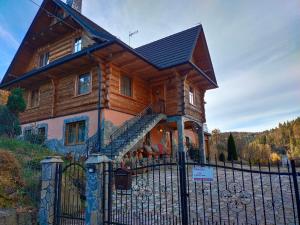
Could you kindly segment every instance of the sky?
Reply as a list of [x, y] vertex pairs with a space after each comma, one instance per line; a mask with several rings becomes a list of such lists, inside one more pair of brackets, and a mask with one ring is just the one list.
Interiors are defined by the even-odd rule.
[[[293, 119], [300, 115], [300, 0], [294, 0], [227, 0], [122, 0], [83, 0], [83, 9], [82, 13], [128, 44], [128, 33], [136, 30], [140, 31], [131, 38], [131, 47], [137, 47], [202, 23], [219, 87], [220, 88], [207, 91], [205, 98], [206, 102], [206, 118], [209, 129], [218, 128], [222, 131], [261, 131], [277, 126], [279, 122]], [[38, 7], [29, 0], [0, 0], [0, 79], [2, 78], [37, 11]], [[40, 5], [43, 0], [33, 0]]]

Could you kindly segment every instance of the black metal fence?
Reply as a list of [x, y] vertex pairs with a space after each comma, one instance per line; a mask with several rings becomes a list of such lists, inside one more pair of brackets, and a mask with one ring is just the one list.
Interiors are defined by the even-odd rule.
[[[241, 163], [221, 163], [217, 161], [201, 164], [186, 159], [185, 154], [180, 153], [178, 160], [169, 158], [140, 160], [134, 159], [129, 159], [125, 162], [119, 163], [108, 163], [103, 178], [107, 195], [103, 195], [105, 208], [103, 215], [106, 224], [215, 224], [234, 224], [238, 225], [247, 224], [299, 224], [299, 205], [298, 174], [293, 161], [289, 167], [272, 166], [269, 164], [265, 166]], [[129, 171], [126, 179], [132, 179], [131, 185], [127, 185], [117, 188], [114, 184], [119, 182], [120, 177], [115, 174], [118, 168], [129, 168], [124, 172]], [[200, 168], [208, 168], [213, 174], [213, 180], [196, 179], [194, 172]]]
[[56, 182], [56, 187], [55, 210], [55, 225], [68, 225], [70, 224], [75, 225], [85, 225], [85, 203], [86, 199], [85, 195], [86, 179], [85, 168], [82, 161], [75, 161], [65, 165], [57, 165]]

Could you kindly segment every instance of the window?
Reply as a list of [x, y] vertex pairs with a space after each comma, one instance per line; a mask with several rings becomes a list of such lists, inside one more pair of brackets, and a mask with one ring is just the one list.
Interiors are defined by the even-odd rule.
[[38, 131], [38, 135], [41, 137], [47, 138], [46, 137], [46, 128], [44, 127], [39, 127], [37, 131]]
[[189, 89], [189, 103], [194, 105], [194, 90], [191, 86]]
[[45, 66], [49, 64], [49, 52], [46, 52], [40, 55], [40, 59], [39, 66], [41, 67]]
[[131, 97], [132, 95], [132, 79], [130, 77], [126, 76], [121, 76], [121, 94], [127, 96]]
[[31, 136], [32, 132], [32, 129], [28, 129], [28, 128], [24, 130], [24, 136], [26, 140], [26, 136], [27, 137]]
[[85, 140], [86, 129], [85, 122], [86, 121], [77, 121], [79, 122], [67, 123], [66, 126], [66, 135], [65, 139], [66, 141], [66, 145], [70, 145], [83, 144]]
[[76, 38], [74, 42], [74, 53], [78, 52], [82, 50], [82, 38], [80, 37], [78, 38]]
[[29, 108], [33, 108], [38, 106], [39, 104], [39, 91], [37, 88], [36, 90], [32, 90], [30, 93], [29, 98]]
[[84, 74], [79, 76], [78, 78], [77, 91], [77, 95], [80, 95], [89, 93], [91, 90], [91, 76], [88, 72], [88, 74]]

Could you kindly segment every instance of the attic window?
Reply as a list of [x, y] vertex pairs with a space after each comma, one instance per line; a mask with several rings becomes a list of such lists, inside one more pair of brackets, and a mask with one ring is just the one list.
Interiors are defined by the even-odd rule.
[[39, 66], [41, 67], [45, 66], [49, 64], [49, 52], [44, 52], [46, 53], [42, 53], [40, 56]]
[[74, 53], [78, 52], [82, 50], [82, 38], [80, 37], [78, 38], [76, 38], [74, 42]]

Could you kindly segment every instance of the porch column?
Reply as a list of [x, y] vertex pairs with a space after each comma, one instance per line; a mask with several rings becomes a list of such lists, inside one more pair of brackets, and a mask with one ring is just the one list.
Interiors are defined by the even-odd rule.
[[109, 163], [112, 161], [108, 157], [100, 154], [91, 154], [87, 160], [86, 163], [87, 172], [86, 177], [87, 180], [86, 185], [86, 201], [85, 224], [87, 225], [104, 224], [104, 217], [108, 210], [106, 205], [107, 201], [104, 202], [105, 198], [107, 200], [109, 196], [107, 194], [107, 189], [105, 183], [108, 182], [108, 177], [104, 171], [108, 169]]
[[178, 152], [184, 152], [184, 122], [182, 117], [180, 116], [177, 121], [177, 125], [178, 137]]
[[40, 205], [39, 214], [39, 224], [42, 225], [50, 225], [55, 224], [55, 208], [56, 192], [57, 178], [58, 180], [57, 172], [63, 161], [60, 156], [51, 156], [41, 161], [42, 170], [41, 177], [42, 182], [41, 191]]
[[200, 126], [198, 126], [198, 137], [199, 143], [200, 159], [200, 163], [206, 163], [206, 155], [205, 151], [204, 138], [204, 133], [203, 124]]

